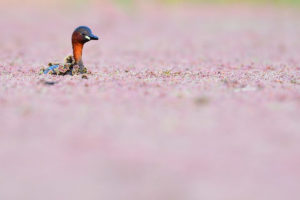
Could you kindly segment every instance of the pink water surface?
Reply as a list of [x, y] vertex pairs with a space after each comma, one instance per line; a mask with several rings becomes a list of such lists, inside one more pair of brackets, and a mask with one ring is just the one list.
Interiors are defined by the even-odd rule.
[[[96, 4], [90, 7], [76, 8], [18, 7], [11, 9], [1, 8], [0, 21], [2, 28], [0, 39], [0, 200], [48, 200], [52, 199], [93, 200], [105, 199], [148, 200], [233, 200], [300, 199], [300, 16], [299, 9], [271, 7], [228, 6], [176, 7], [169, 8], [155, 7], [137, 9], [128, 7], [123, 8], [107, 5]], [[39, 68], [51, 61], [60, 61], [71, 52], [70, 35], [77, 25], [87, 25], [102, 39], [86, 44], [84, 51], [84, 63], [93, 73], [86, 79], [79, 77], [38, 75]], [[45, 85], [44, 81], [56, 81], [55, 85]]]

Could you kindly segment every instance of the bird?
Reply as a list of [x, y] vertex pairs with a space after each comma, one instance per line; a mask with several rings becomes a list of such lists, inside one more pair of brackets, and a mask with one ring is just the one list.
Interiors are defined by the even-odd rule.
[[42, 68], [42, 73], [44, 74], [65, 75], [70, 74], [68, 75], [82, 74], [87, 72], [87, 70], [84, 66], [82, 59], [82, 54], [83, 48], [85, 44], [86, 43], [92, 40], [99, 40], [98, 36], [94, 35], [89, 27], [85, 26], [79, 26], [73, 31], [72, 36], [72, 40], [73, 56], [71, 55], [66, 57], [64, 61], [64, 64], [56, 63], [50, 63], [48, 64], [48, 68]]

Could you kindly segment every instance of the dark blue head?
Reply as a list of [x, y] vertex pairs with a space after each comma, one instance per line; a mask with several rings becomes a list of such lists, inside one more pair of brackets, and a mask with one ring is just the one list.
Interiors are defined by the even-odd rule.
[[83, 26], [79, 26], [79, 27], [75, 29], [72, 35], [72, 42], [75, 43], [79, 43], [83, 44], [91, 40], [98, 40], [98, 37], [94, 35], [89, 27]]

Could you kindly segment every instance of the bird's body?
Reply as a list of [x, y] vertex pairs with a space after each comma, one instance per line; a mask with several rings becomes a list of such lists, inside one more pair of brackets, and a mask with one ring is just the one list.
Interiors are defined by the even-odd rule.
[[49, 63], [49, 64], [48, 68], [44, 69], [42, 69], [44, 74], [66, 75], [67, 74], [74, 75], [80, 73], [85, 73], [88, 71], [87, 70], [84, 66], [82, 59], [82, 55], [83, 47], [85, 43], [90, 41], [91, 40], [98, 40], [97, 36], [93, 35], [91, 29], [85, 26], [81, 26], [77, 28], [73, 32], [72, 36], [72, 40], [73, 56], [69, 56], [65, 59], [65, 63], [63, 64], [56, 63], [56, 64]]

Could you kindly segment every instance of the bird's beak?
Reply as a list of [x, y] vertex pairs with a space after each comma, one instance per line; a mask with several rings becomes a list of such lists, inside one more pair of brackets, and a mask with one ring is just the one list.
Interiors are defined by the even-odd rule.
[[97, 40], [100, 39], [96, 36], [92, 34], [89, 36], [90, 40]]

